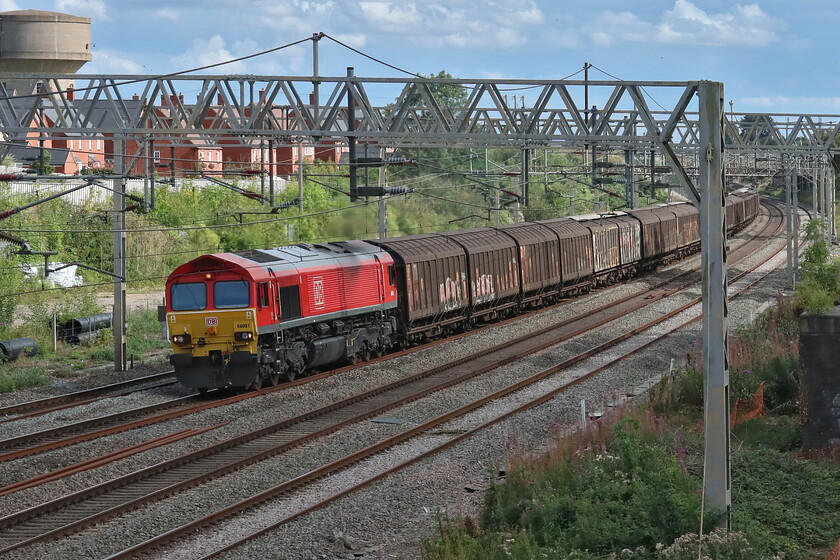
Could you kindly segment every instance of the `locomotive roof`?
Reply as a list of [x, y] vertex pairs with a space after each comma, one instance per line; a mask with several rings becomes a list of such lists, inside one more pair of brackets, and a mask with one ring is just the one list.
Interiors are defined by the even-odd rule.
[[171, 278], [195, 272], [210, 271], [218, 271], [236, 268], [249, 269], [252, 276], [260, 277], [271, 271], [278, 272], [282, 270], [296, 270], [303, 266], [319, 266], [344, 263], [369, 255], [382, 254], [378, 247], [362, 241], [349, 241], [323, 244], [301, 244], [256, 250], [248, 250], [229, 253], [218, 253], [199, 257], [180, 266], [173, 271]]
[[276, 247], [271, 249], [255, 250], [248, 250], [231, 253], [237, 256], [261, 264], [276, 264], [287, 263], [294, 264], [317, 261], [325, 259], [332, 259], [340, 255], [359, 255], [380, 253], [380, 249], [375, 246], [363, 241], [345, 241], [341, 242], [316, 244], [301, 244]]

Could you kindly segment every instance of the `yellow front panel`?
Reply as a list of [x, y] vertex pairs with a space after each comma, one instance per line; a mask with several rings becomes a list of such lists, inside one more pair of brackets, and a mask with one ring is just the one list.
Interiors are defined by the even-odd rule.
[[[167, 314], [170, 342], [175, 334], [188, 334], [191, 338], [190, 343], [179, 344], [172, 342], [173, 353], [188, 353], [197, 357], [209, 355], [213, 351], [222, 351], [223, 355], [228, 355], [234, 351], [249, 351], [253, 354], [257, 354], [257, 327], [255, 309], [237, 309], [235, 310], [220, 310], [189, 312], [171, 312]], [[234, 332], [249, 332], [253, 334], [253, 339], [248, 341], [235, 341]]]

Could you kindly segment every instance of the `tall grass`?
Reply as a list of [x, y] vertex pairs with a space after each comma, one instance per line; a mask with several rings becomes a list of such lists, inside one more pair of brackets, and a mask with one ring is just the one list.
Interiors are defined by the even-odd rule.
[[[427, 560], [500, 558], [526, 559], [537, 558], [595, 560], [772, 559], [799, 560], [822, 559], [840, 535], [840, 470], [836, 463], [805, 461], [789, 454], [800, 447], [798, 407], [798, 301], [779, 300], [777, 307], [761, 315], [752, 326], [736, 330], [730, 338], [731, 393], [733, 397], [751, 397], [762, 381], [767, 415], [747, 421], [733, 430], [732, 464], [732, 516], [735, 532], [710, 532], [708, 524], [699, 538], [703, 465], [703, 375], [699, 341], [686, 354], [686, 364], [652, 389], [647, 402], [618, 410], [585, 428], [551, 425], [552, 436], [547, 449], [538, 451], [512, 437], [508, 441], [507, 477], [490, 485], [480, 518], [441, 518], [438, 537], [424, 542], [423, 555]], [[712, 523], [717, 513], [705, 511], [704, 520]]]

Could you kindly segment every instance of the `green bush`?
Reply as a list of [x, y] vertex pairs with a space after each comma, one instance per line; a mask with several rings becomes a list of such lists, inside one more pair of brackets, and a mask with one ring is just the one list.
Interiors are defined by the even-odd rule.
[[44, 369], [30, 366], [18, 369], [8, 369], [3, 363], [4, 367], [0, 369], [0, 393], [5, 393], [36, 386], [41, 386], [49, 384], [50, 380], [49, 376]]
[[801, 560], [824, 557], [838, 537], [840, 522], [840, 469], [825, 468], [814, 462], [801, 459], [763, 447], [743, 447], [733, 453], [732, 476], [732, 525], [746, 535], [751, 545], [767, 557], [784, 552], [786, 560]]
[[485, 530], [506, 533], [528, 532], [528, 542], [535, 546], [568, 553], [574, 550], [587, 550], [592, 553], [605, 554], [615, 550], [641, 547], [652, 550], [657, 543], [671, 542], [679, 536], [699, 526], [700, 500], [700, 480], [689, 474], [682, 460], [686, 451], [678, 437], [669, 444], [666, 436], [654, 428], [657, 422], [648, 411], [641, 413], [637, 412], [617, 422], [604, 444], [594, 442], [570, 451], [564, 459], [550, 464], [522, 462], [507, 478], [505, 483], [492, 486], [488, 492], [482, 517], [482, 526]]
[[762, 446], [782, 452], [790, 452], [801, 448], [802, 438], [799, 420], [796, 416], [760, 416], [732, 428], [732, 437], [740, 443], [754, 447]]
[[808, 245], [800, 262], [800, 276], [795, 288], [797, 299], [802, 309], [810, 313], [819, 314], [826, 312], [833, 307], [840, 297], [840, 266], [835, 262], [829, 262], [829, 251], [824, 234], [826, 226], [821, 220], [810, 220], [806, 226], [806, 241]]

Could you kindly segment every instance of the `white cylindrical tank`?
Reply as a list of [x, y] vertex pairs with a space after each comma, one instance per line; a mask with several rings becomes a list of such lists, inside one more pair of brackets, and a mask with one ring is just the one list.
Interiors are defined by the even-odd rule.
[[[0, 80], [7, 94], [26, 95], [41, 92], [41, 81], [19, 76], [19, 74], [73, 74], [91, 59], [90, 19], [61, 13], [35, 10], [19, 10], [0, 13]], [[61, 90], [73, 86], [73, 80], [59, 80], [57, 85]]]
[[0, 72], [65, 73], [74, 73], [91, 59], [90, 18], [80, 17], [62, 13], [33, 10], [20, 10], [0, 13]]

